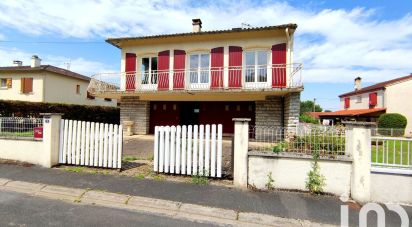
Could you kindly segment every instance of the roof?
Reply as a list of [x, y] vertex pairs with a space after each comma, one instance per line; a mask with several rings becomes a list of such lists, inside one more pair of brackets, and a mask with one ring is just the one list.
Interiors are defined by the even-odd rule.
[[0, 67], [0, 72], [5, 71], [20, 71], [24, 72], [33, 71], [45, 71], [50, 72], [77, 79], [88, 81], [90, 81], [91, 78], [74, 72], [69, 70], [63, 69], [55, 66], [49, 65], [42, 65], [38, 67], [24, 66], [14, 66]]
[[385, 87], [396, 83], [401, 82], [405, 80], [409, 80], [412, 79], [412, 74], [410, 74], [410, 75], [394, 79], [382, 82], [369, 86], [350, 92], [339, 95], [339, 97], [345, 97], [368, 92], [384, 89]]
[[386, 108], [375, 108], [373, 109], [359, 109], [345, 110], [341, 110], [333, 112], [325, 112], [319, 113], [319, 116], [322, 117], [349, 117], [362, 116], [377, 113], [382, 112], [386, 112]]
[[148, 39], [155, 39], [166, 38], [182, 36], [199, 36], [211, 34], [233, 33], [240, 32], [246, 32], [257, 31], [270, 30], [287, 29], [285, 28], [295, 29], [297, 28], [297, 24], [296, 24], [291, 23], [287, 24], [272, 26], [256, 27], [246, 28], [235, 28], [224, 30], [219, 30], [205, 31], [197, 32], [179, 33], [169, 34], [155, 35], [145, 36], [131, 37], [109, 38], [105, 41], [117, 47], [119, 47], [118, 43], [121, 41], [137, 40]]
[[319, 116], [324, 112], [306, 112], [305, 114], [314, 118], [319, 119]]

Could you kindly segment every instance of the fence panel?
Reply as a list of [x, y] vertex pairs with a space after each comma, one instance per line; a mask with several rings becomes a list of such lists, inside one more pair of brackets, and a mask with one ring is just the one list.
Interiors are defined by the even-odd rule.
[[91, 122], [66, 120], [62, 118], [61, 123], [61, 127], [59, 163], [64, 164], [71, 164], [76, 165], [97, 167], [116, 168], [121, 168], [122, 152], [122, 126], [116, 125]]
[[221, 124], [217, 125], [213, 124], [214, 125], [174, 126], [155, 126], [154, 155], [154, 171], [159, 172], [172, 173], [186, 175], [204, 175], [210, 177], [222, 177], [222, 134], [223, 130]]
[[383, 170], [382, 168], [386, 168], [386, 170], [391, 171], [398, 170], [402, 172], [408, 172], [412, 174], [412, 139], [408, 138], [382, 137], [372, 137], [372, 152], [371, 157], [372, 167], [379, 168]]

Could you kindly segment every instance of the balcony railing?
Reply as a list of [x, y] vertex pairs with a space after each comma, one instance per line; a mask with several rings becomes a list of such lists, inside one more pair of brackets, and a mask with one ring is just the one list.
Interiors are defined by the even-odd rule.
[[202, 69], [190, 69], [161, 71], [141, 72], [129, 72], [105, 73], [94, 75], [89, 85], [88, 91], [94, 94], [109, 92], [143, 92], [166, 91], [177, 91], [181, 90], [188, 91], [201, 91], [208, 90], [212, 91], [236, 89], [247, 90], [270, 90], [302, 87], [302, 79], [301, 74], [302, 68], [302, 64], [284, 64], [280, 65], [233, 67], [210, 68]]

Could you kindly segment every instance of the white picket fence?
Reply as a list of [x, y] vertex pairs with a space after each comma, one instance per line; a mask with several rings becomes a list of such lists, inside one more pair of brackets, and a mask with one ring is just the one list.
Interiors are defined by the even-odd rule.
[[61, 119], [60, 128], [60, 142], [59, 163], [64, 164], [111, 168], [121, 168], [122, 154], [122, 142], [123, 134], [121, 125], [108, 124], [91, 122]]
[[156, 126], [155, 129], [154, 154], [154, 171], [167, 173], [187, 175], [202, 175], [221, 178], [222, 174], [222, 124], [214, 125], [164, 126]]

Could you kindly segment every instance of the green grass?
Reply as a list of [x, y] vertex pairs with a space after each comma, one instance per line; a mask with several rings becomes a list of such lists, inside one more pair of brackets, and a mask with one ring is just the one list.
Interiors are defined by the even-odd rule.
[[125, 156], [124, 158], [123, 156], [123, 161], [132, 161], [139, 160], [139, 158], [134, 156]]
[[206, 176], [197, 174], [198, 175], [193, 175], [191, 179], [191, 183], [201, 185], [207, 185], [209, 182], [208, 178]]
[[75, 172], [78, 173], [83, 172], [85, 171], [85, 167], [77, 166], [69, 166], [71, 167], [67, 167], [66, 170], [71, 172]]
[[11, 137], [32, 137], [34, 136], [34, 132], [32, 131], [29, 131], [25, 132], [0, 132], [0, 136]]
[[[385, 152], [383, 152], [384, 148], [382, 143], [375, 145], [376, 141], [373, 141], [372, 146], [372, 162], [383, 163], [393, 164], [398, 165], [412, 165], [412, 142], [395, 140], [389, 140], [385, 142]], [[410, 149], [408, 158], [408, 142]], [[381, 142], [383, 141], [378, 141]], [[402, 154], [401, 152], [402, 149]]]

